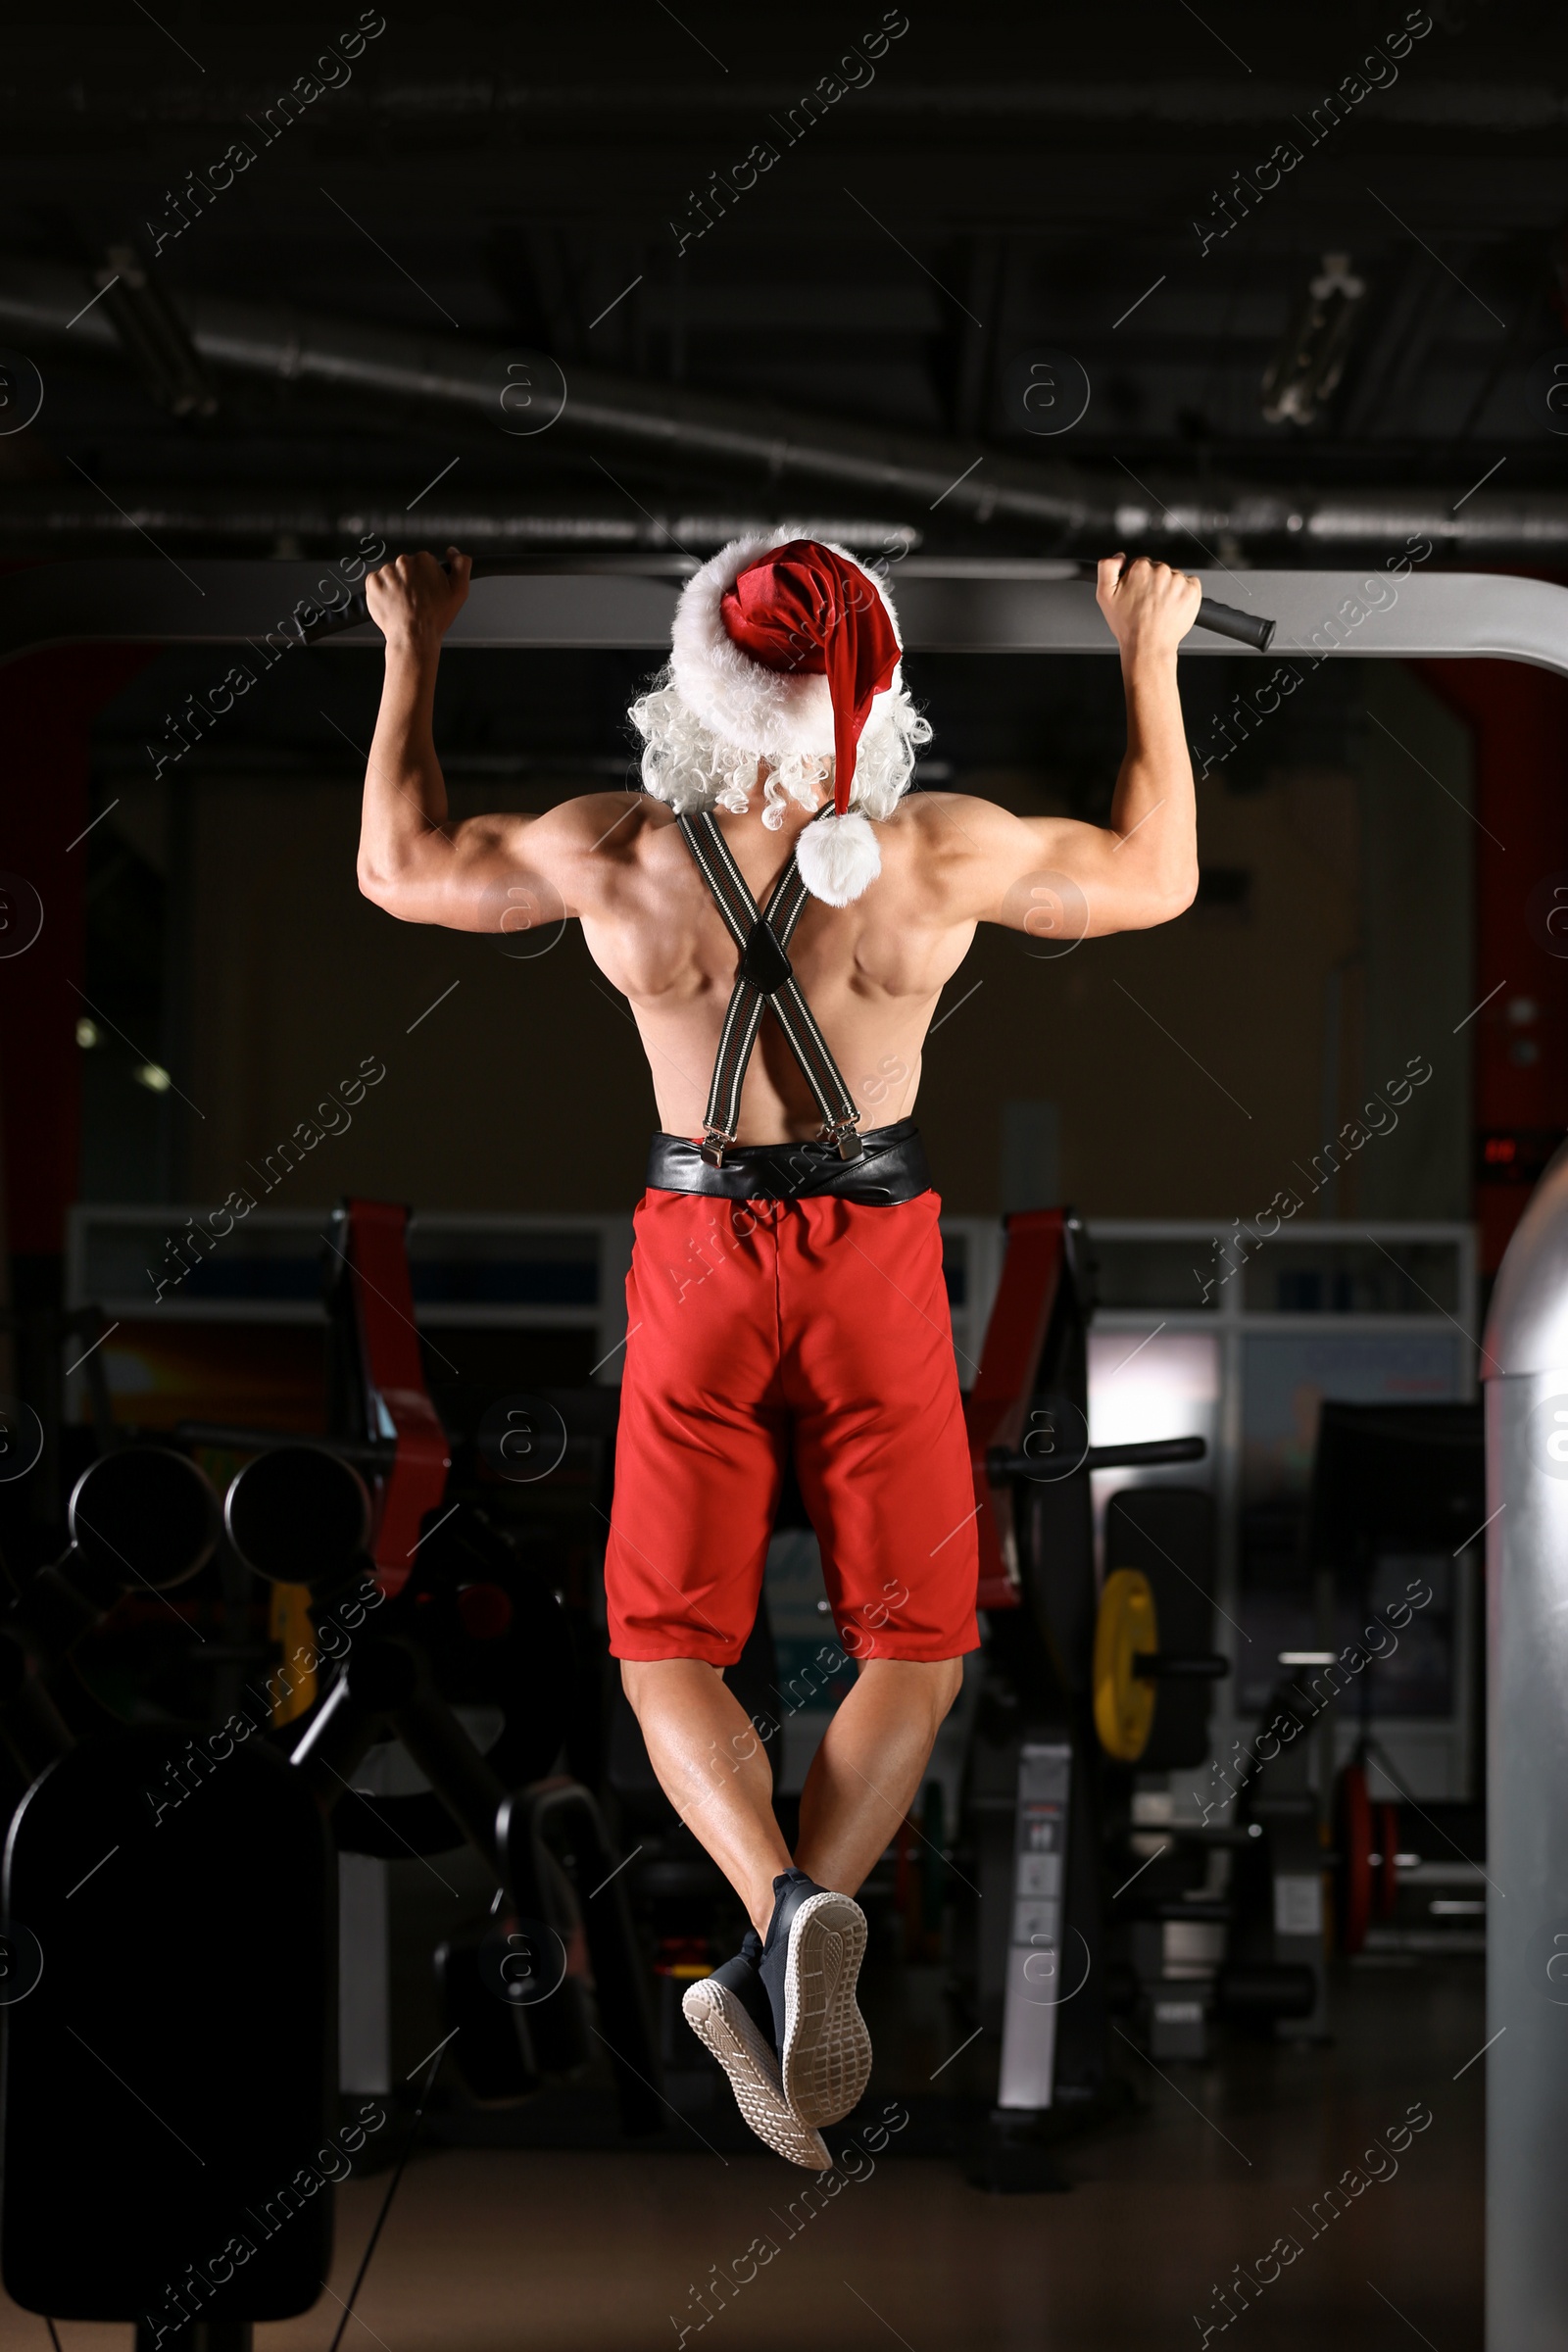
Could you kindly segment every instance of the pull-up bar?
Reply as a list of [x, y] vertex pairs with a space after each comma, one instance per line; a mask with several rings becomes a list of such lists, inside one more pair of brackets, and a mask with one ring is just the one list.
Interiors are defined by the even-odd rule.
[[[1568, 674], [1568, 588], [1503, 573], [1433, 572], [1373, 564], [1362, 570], [1199, 570], [1206, 594], [1277, 628], [1268, 655], [1197, 625], [1182, 645], [1182, 653], [1280, 662], [1325, 657], [1510, 659]], [[0, 662], [51, 645], [96, 641], [152, 644], [236, 644], [274, 637], [347, 650], [379, 648], [379, 631], [353, 615], [351, 586], [331, 563], [116, 558], [42, 565], [0, 577]], [[891, 568], [908, 653], [1113, 654], [1116, 644], [1075, 564], [1052, 561], [914, 558]], [[557, 560], [482, 574], [447, 636], [452, 647], [667, 649], [678, 587], [692, 566], [660, 559]]]

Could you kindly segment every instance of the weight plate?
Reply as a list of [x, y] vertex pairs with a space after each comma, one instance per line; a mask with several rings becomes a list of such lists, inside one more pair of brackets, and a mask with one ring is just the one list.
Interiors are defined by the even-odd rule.
[[1097, 1734], [1107, 1756], [1131, 1764], [1143, 1754], [1152, 1728], [1155, 1705], [1155, 1685], [1134, 1674], [1136, 1656], [1157, 1650], [1157, 1621], [1152, 1592], [1148, 1578], [1138, 1569], [1117, 1569], [1106, 1578], [1098, 1611], [1093, 1663], [1094, 1711]]
[[361, 1477], [351, 1464], [323, 1446], [304, 1443], [268, 1449], [249, 1462], [232, 1480], [224, 1501], [224, 1523], [233, 1548], [252, 1571], [277, 1584], [324, 1584], [352, 1573], [369, 1544], [371, 1517], [369, 1497]]
[[128, 1446], [101, 1456], [85, 1469], [75, 1483], [69, 1505], [69, 1528], [74, 1544], [92, 1567], [131, 1589], [138, 1585], [163, 1592], [191, 1579], [211, 1558], [220, 1527], [217, 1495], [200, 1467], [188, 1457], [158, 1446]]

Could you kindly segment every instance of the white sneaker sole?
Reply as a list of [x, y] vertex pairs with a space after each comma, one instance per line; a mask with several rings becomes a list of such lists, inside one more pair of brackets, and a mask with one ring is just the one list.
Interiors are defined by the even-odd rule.
[[785, 1984], [786, 2018], [781, 2071], [784, 2095], [799, 2122], [810, 2128], [839, 2122], [856, 2107], [867, 2086], [872, 2065], [870, 2038], [856, 1999], [858, 1978], [867, 1943], [867, 1925], [861, 1908], [847, 1896], [824, 1890], [806, 1901], [792, 1920]]
[[776, 2059], [735, 1993], [706, 1979], [688, 1986], [682, 2000], [683, 2015], [696, 2035], [723, 2067], [745, 2123], [772, 2150], [798, 2166], [819, 2172], [831, 2170], [833, 2159], [816, 2131], [794, 2114], [784, 2096]]

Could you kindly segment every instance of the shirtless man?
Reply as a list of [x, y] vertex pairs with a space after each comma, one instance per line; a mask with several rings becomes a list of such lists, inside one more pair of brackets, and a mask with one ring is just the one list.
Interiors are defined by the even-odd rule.
[[[1102, 561], [1097, 599], [1121, 651], [1128, 739], [1107, 826], [1014, 813], [964, 794], [906, 791], [927, 727], [904, 689], [891, 595], [845, 551], [781, 535], [729, 546], [685, 584], [669, 668], [630, 712], [645, 740], [642, 793], [585, 795], [546, 812], [450, 820], [431, 721], [441, 639], [468, 594], [467, 558], [399, 557], [368, 579], [368, 608], [386, 639], [384, 691], [365, 786], [359, 886], [396, 918], [490, 933], [574, 917], [597, 965], [629, 1002], [648, 1056], [661, 1124], [636, 1220], [613, 1516], [605, 1568], [612, 1650], [661, 1786], [742, 1898], [754, 1926], [739, 1955], [687, 1991], [686, 2017], [725, 2067], [751, 2128], [792, 2161], [820, 2170], [831, 2162], [818, 2129], [849, 2114], [869, 2079], [871, 2047], [854, 1996], [866, 1924], [853, 1897], [912, 1803], [976, 1635], [975, 1503], [942, 1272], [939, 1206], [911, 1119], [926, 1028], [980, 921], [1077, 938], [1158, 925], [1189, 906], [1197, 885], [1196, 806], [1177, 685], [1177, 646], [1198, 615], [1200, 583], [1155, 562]], [[768, 1757], [722, 1673], [740, 1655], [756, 1610], [786, 1448], [816, 1530], [835, 1625], [858, 1671], [810, 1766], [792, 1857], [774, 1816]]]

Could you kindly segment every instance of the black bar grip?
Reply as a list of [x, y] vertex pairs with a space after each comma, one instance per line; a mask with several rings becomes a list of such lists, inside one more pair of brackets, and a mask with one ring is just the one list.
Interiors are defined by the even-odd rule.
[[[1195, 625], [1201, 626], [1213, 633], [1247, 644], [1260, 652], [1267, 652], [1272, 644], [1277, 625], [1274, 619], [1250, 615], [1204, 596], [1201, 600]], [[1098, 564], [1082, 560], [1076, 564], [1077, 576], [1091, 583], [1098, 583]]]
[[1206, 1440], [1194, 1436], [1169, 1440], [1123, 1444], [1089, 1448], [1085, 1464], [1090, 1470], [1180, 1463], [1200, 1460], [1206, 1456]]
[[1276, 621], [1272, 618], [1251, 615], [1205, 597], [1200, 602], [1196, 624], [1215, 633], [1249, 645], [1261, 653], [1269, 651], [1276, 630]]
[[1000, 1446], [991, 1448], [986, 1458], [987, 1475], [993, 1484], [1002, 1485], [1010, 1479], [1053, 1480], [1087, 1470], [1160, 1465], [1200, 1460], [1206, 1455], [1206, 1441], [1199, 1436], [1087, 1448], [1077, 1457], [1054, 1466], [1054, 1456], [1011, 1451]]

